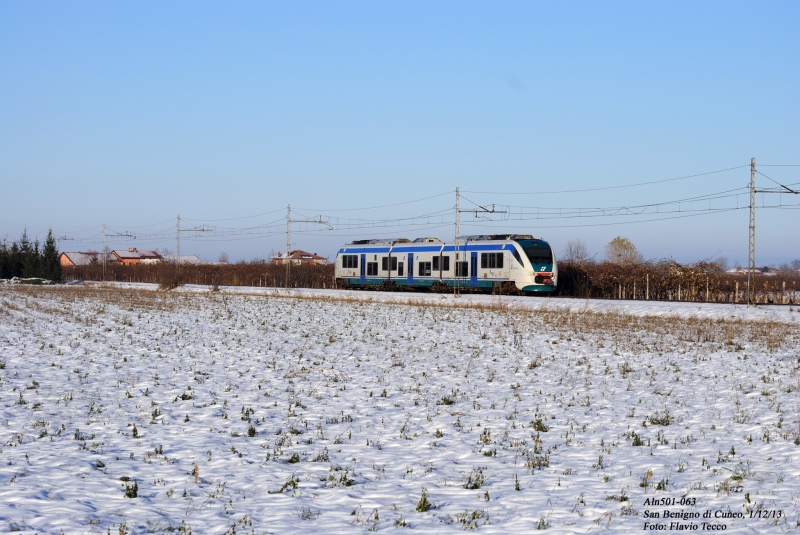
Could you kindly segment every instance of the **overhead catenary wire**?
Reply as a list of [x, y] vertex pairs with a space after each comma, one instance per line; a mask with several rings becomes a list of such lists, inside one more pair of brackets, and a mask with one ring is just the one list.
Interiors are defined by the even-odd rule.
[[[503, 205], [501, 218], [489, 219], [485, 214], [479, 224], [464, 223], [468, 226], [485, 226], [494, 227], [507, 221], [561, 220], [592, 219], [588, 224], [560, 224], [561, 227], [572, 227], [626, 225], [723, 213], [746, 208], [737, 204], [746, 187], [727, 190], [672, 200], [631, 205], [609, 206], [545, 206]], [[370, 228], [385, 235], [436, 229], [451, 226], [453, 219], [453, 207], [396, 218], [362, 218], [324, 216], [330, 220], [330, 230], [304, 227], [293, 232], [306, 235], [347, 236], [364, 235]], [[238, 241], [267, 238], [286, 233], [286, 224], [282, 218], [251, 226], [203, 225], [206, 236], [192, 236], [188, 231], [183, 239], [200, 239], [211, 242]], [[564, 193], [609, 190], [649, 185], [714, 174], [749, 167], [745, 165], [679, 177], [621, 185], [545, 192], [488, 192], [466, 191], [477, 194], [505, 194], [524, 195], [532, 193]], [[318, 211], [327, 214], [371, 210], [412, 204], [439, 198], [452, 193], [447, 192], [402, 202], [358, 208], [327, 209]], [[145, 234], [135, 234], [139, 243], [146, 242], [156, 243], [175, 239], [175, 231], [171, 226]], [[190, 221], [209, 223], [250, 219], [283, 211], [277, 209], [249, 216], [219, 219], [183, 218]], [[96, 243], [98, 234], [68, 239], [74, 243]], [[146, 228], [169, 222], [167, 221], [144, 225], [107, 228], [119, 230]], [[796, 210], [794, 205], [764, 206], [764, 208]], [[760, 172], [759, 173], [781, 187], [793, 192], [789, 187]], [[295, 212], [300, 216], [312, 219], [304, 213], [318, 210], [303, 208]], [[736, 208], [726, 202], [720, 207], [720, 201], [737, 198]], [[483, 205], [468, 198], [460, 197], [479, 208]], [[771, 166], [794, 166], [794, 164], [773, 164]], [[535, 228], [553, 228], [553, 226], [538, 226]], [[701, 207], [697, 203], [708, 203]], [[99, 227], [89, 227], [86, 231]]]
[[[558, 219], [624, 217], [630, 219], [640, 215], [644, 212], [633, 212], [633, 208], [650, 207], [689, 202], [684, 199], [634, 207], [574, 208], [519, 207], [523, 209], [536, 211], [512, 213], [509, 219], [515, 220]], [[412, 228], [417, 229], [450, 224], [450, 209], [437, 212], [402, 218], [373, 220], [365, 219], [354, 220], [350, 219], [341, 220], [333, 219], [331, 223], [335, 230], [346, 230], [398, 228]], [[281, 234], [285, 232], [285, 225], [277, 225], [237, 228], [211, 228], [210, 234], [199, 238], [206, 241], [221, 237], [249, 239]], [[174, 233], [166, 229], [160, 232], [137, 236], [138, 241], [160, 241], [173, 239]], [[672, 212], [710, 213], [728, 210], [722, 208], [708, 208], [698, 209], [680, 208]], [[323, 232], [333, 236], [329, 231], [309, 230], [300, 230], [296, 232], [316, 234]], [[93, 237], [77, 238], [75, 242], [94, 242]], [[695, 197], [688, 200], [705, 200], [716, 197]], [[487, 220], [482, 224], [491, 224], [497, 221]], [[194, 237], [189, 234], [186, 239]]]
[[[732, 208], [711, 212], [694, 213], [677, 216], [672, 216], [660, 218], [642, 219], [635, 221], [618, 221], [603, 223], [592, 223], [573, 225], [565, 225], [561, 224], [557, 226], [543, 226], [539, 225], [531, 227], [514, 227], [524, 229], [528, 228], [532, 229], [549, 228], [567, 228], [590, 227], [603, 226], [622, 225], [636, 223], [643, 223], [657, 221], [678, 219], [708, 215], [724, 212], [728, 212], [746, 209], [749, 207], [740, 207], [738, 208]], [[461, 223], [464, 225], [472, 225], [468, 223]]]
[[283, 211], [283, 207], [279, 209], [273, 210], [266, 212], [258, 214], [238, 217], [233, 218], [213, 219], [206, 219], [186, 218], [182, 218], [188, 221], [228, 221], [245, 219], [249, 219]]
[[300, 210], [305, 210], [329, 212], [348, 211], [363, 211], [381, 208], [391, 207], [415, 203], [444, 196], [448, 196], [452, 194], [452, 191], [448, 191], [443, 193], [438, 194], [418, 199], [396, 203], [369, 207], [337, 209], [325, 209], [305, 208], [301, 207]]
[[773, 179], [760, 171], [756, 170], [757, 173], [763, 176], [787, 191], [795, 194], [799, 193], [795, 191], [783, 184]]
[[734, 167], [713, 171], [678, 177], [615, 186], [608, 186], [592, 188], [575, 189], [548, 191], [520, 192], [477, 191], [471, 190], [462, 190], [468, 193], [504, 195], [530, 195], [553, 194], [576, 193], [629, 188], [681, 180], [725, 172], [750, 166], [748, 164]]
[[[730, 212], [747, 209], [747, 205], [736, 208], [716, 209], [710, 211], [706, 210], [688, 213], [684, 212], [679, 215], [641, 219], [604, 222], [594, 222], [582, 224], [570, 224], [523, 226], [514, 226], [519, 229], [572, 228], [625, 225], [671, 220]], [[201, 237], [193, 238], [209, 242], [221, 242], [242, 241], [266, 238], [285, 234], [285, 227], [271, 232], [253, 234]], [[399, 235], [410, 231], [431, 230], [450, 227], [453, 221], [449, 221], [442, 224], [421, 225], [410, 227], [397, 228], [385, 227], [380, 234], [387, 235]], [[775, 206], [762, 204], [759, 208], [770, 210], [800, 210], [800, 204]], [[174, 235], [152, 236], [147, 238], [148, 242], [155, 243], [170, 242], [175, 239]], [[348, 237], [363, 235], [363, 233], [349, 232], [337, 232], [325, 232], [324, 236]], [[466, 222], [461, 224], [468, 227], [479, 227], [494, 223], [503, 223], [503, 221], [482, 221], [478, 223], [472, 223]], [[321, 231], [311, 229], [295, 231], [296, 233], [306, 235], [323, 235]], [[92, 238], [74, 240], [78, 242], [97, 244], [99, 240]], [[540, 218], [542, 220], [559, 218]], [[108, 240], [112, 243], [119, 240]], [[187, 240], [192, 238], [187, 236]]]

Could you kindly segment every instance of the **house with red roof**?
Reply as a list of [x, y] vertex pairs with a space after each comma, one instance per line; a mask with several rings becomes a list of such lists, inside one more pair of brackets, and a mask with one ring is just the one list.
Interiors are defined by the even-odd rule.
[[293, 251], [290, 251], [288, 256], [281, 253], [271, 257], [272, 262], [275, 264], [285, 264], [290, 261], [292, 265], [298, 265], [306, 263], [317, 264], [323, 264], [327, 262], [327, 259], [316, 254], [300, 250]]
[[129, 248], [126, 250], [117, 250], [111, 251], [110, 260], [126, 265], [141, 264], [151, 264], [160, 263], [163, 259], [161, 255], [158, 252], [153, 250], [139, 251], [135, 248]]

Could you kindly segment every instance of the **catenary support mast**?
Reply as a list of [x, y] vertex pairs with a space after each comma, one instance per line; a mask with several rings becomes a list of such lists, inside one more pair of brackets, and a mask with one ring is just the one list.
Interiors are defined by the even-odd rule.
[[285, 286], [287, 290], [289, 287], [290, 265], [291, 263], [290, 251], [291, 229], [291, 213], [290, 204], [287, 204], [287, 217], [286, 221], [287, 229], [287, 236], [286, 259], [286, 277]]
[[750, 202], [749, 239], [748, 273], [747, 284], [747, 304], [749, 308], [755, 304], [754, 294], [755, 290], [755, 197], [756, 192], [755, 187], [755, 175], [756, 171], [755, 164], [755, 158], [751, 158]]
[[456, 191], [455, 218], [455, 263], [453, 267], [454, 271], [454, 297], [456, 298], [460, 297], [460, 287], [459, 283], [461, 274], [459, 270], [460, 264], [460, 248], [459, 244], [460, 238], [460, 188], [457, 186]]
[[755, 186], [755, 177], [756, 173], [761, 173], [756, 170], [755, 158], [751, 158], [750, 204], [749, 243], [748, 276], [747, 285], [747, 303], [748, 307], [755, 306], [756, 302], [756, 293], [755, 248], [756, 243], [755, 234], [755, 215], [756, 201], [755, 197], [756, 193], [767, 193], [790, 194], [800, 195], [800, 192], [790, 188], [770, 178], [774, 182], [781, 188], [776, 190], [776, 188], [757, 190]]

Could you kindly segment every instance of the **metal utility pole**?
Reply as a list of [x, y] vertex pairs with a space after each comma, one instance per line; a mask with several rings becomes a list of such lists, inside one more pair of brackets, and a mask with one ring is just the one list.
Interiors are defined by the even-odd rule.
[[454, 298], [460, 297], [459, 278], [461, 273], [458, 273], [460, 257], [459, 240], [460, 242], [460, 188], [457, 186], [456, 191], [455, 218], [455, 259], [454, 272], [455, 276], [454, 287]]
[[755, 228], [755, 193], [762, 193], [794, 194], [800, 195], [800, 191], [796, 191], [768, 177], [767, 178], [779, 185], [783, 189], [776, 189], [756, 190], [755, 183], [755, 174], [759, 173], [766, 177], [767, 176], [756, 170], [755, 162], [755, 158], [751, 158], [750, 204], [749, 246], [748, 278], [747, 285], [747, 304], [749, 308], [755, 305]]
[[285, 288], [288, 289], [289, 288], [290, 266], [291, 262], [290, 251], [291, 222], [291, 215], [290, 204], [287, 204], [287, 235], [286, 262], [286, 267]]
[[290, 253], [291, 241], [291, 223], [313, 223], [327, 226], [329, 230], [332, 230], [333, 228], [328, 221], [323, 221], [320, 215], [315, 219], [291, 219], [291, 211], [290, 204], [287, 204], [287, 215], [286, 219], [287, 233], [287, 248], [285, 261], [287, 266], [285, 288], [289, 289], [290, 285], [289, 282], [291, 259]]
[[755, 267], [755, 196], [756, 192], [755, 187], [755, 158], [751, 158], [750, 202], [749, 239], [748, 273], [747, 286], [747, 304], [749, 308], [754, 305]]
[[204, 225], [200, 225], [199, 227], [187, 228], [181, 228], [181, 217], [179, 213], [177, 216], [176, 229], [176, 284], [179, 280], [179, 272], [181, 260], [180, 245], [182, 232], [212, 232], [212, 230]]
[[508, 214], [507, 210], [496, 210], [493, 203], [491, 209], [476, 204], [477, 208], [464, 210], [460, 210], [460, 188], [456, 187], [456, 194], [455, 222], [456, 230], [455, 242], [456, 262], [456, 268], [457, 268], [454, 286], [454, 297], [460, 297], [460, 277], [464, 275], [460, 270], [460, 213], [464, 212], [473, 213], [477, 219], [480, 214]]
[[176, 232], [176, 282], [179, 276], [180, 256], [180, 231], [181, 233], [180, 224], [180, 214], [177, 215]]
[[[103, 269], [102, 280], [105, 282], [107, 257], [108, 253], [107, 248], [107, 234], [108, 236], [106, 225], [107, 224], [103, 223], [103, 249], [102, 253], [103, 261]], [[126, 231], [127, 232], [119, 233], [115, 232], [109, 235], [112, 237], [123, 237], [131, 239], [136, 239], [136, 236]]]

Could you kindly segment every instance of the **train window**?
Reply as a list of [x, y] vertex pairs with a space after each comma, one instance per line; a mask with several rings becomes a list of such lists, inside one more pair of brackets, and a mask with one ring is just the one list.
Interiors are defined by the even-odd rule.
[[512, 249], [511, 252], [514, 257], [520, 265], [524, 265], [521, 257], [519, 253], [516, 249]]
[[367, 262], [367, 276], [377, 276], [378, 274], [378, 263], [376, 262]]
[[397, 268], [398, 276], [403, 276], [404, 274], [404, 264], [403, 262], [399, 262]]
[[542, 264], [552, 264], [552, 253], [550, 247], [547, 245], [537, 246], [533, 246], [522, 247], [531, 263], [534, 266]]
[[358, 255], [342, 255], [342, 268], [347, 269], [358, 269]]
[[488, 269], [501, 269], [503, 266], [503, 253], [481, 253], [481, 268]]
[[418, 265], [418, 275], [421, 276], [431, 276], [431, 267], [432, 263], [430, 262], [419, 262]]
[[456, 277], [465, 277], [469, 276], [468, 262], [464, 261], [460, 261], [455, 263], [456, 271]]
[[382, 260], [382, 271], [389, 271], [389, 265], [391, 265], [391, 271], [396, 271], [398, 263], [397, 257], [391, 257], [391, 263], [389, 262], [390, 258], [385, 256]]
[[433, 258], [432, 267], [433, 271], [450, 271], [450, 256], [434, 256]]

